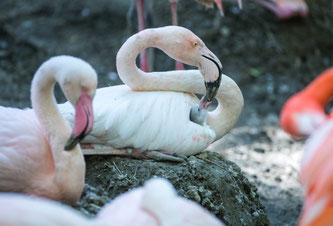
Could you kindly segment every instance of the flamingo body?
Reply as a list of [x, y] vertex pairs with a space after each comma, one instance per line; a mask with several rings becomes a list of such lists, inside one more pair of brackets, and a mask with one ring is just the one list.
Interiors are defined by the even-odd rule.
[[[55, 166], [52, 160], [51, 150], [43, 131], [33, 111], [31, 110], [23, 110], [12, 108], [0, 107], [0, 113], [1, 117], [0, 124], [0, 144], [0, 172], [7, 172], [5, 173], [0, 173], [0, 180], [1, 182], [0, 191], [10, 191], [18, 192], [24, 190], [30, 193], [33, 189], [37, 195], [45, 193], [47, 189], [49, 189], [49, 185], [53, 183], [53, 177], [48, 177], [44, 178], [44, 182], [42, 187], [32, 184], [26, 188], [26, 185], [31, 183], [30, 181], [38, 183], [38, 181], [44, 173], [51, 174], [55, 172]], [[57, 193], [54, 189], [58, 189], [55, 185], [50, 191], [51, 197]], [[30, 177], [26, 177], [27, 174], [32, 176]], [[35, 164], [35, 162], [39, 162], [40, 164]]]
[[[108, 145], [114, 148], [135, 148], [142, 152], [147, 151], [157, 151], [181, 154], [186, 156], [195, 154], [205, 149], [209, 144], [225, 135], [236, 123], [243, 106], [243, 98], [240, 89], [232, 79], [225, 75], [221, 74], [221, 63], [217, 58], [196, 35], [186, 28], [175, 26], [167, 26], [159, 28], [144, 30], [130, 37], [120, 49], [117, 55], [117, 68], [119, 76], [126, 85], [109, 87], [98, 90], [94, 102], [95, 125], [91, 134], [82, 142], [87, 143]], [[171, 57], [185, 63], [198, 67], [200, 70], [182, 70], [146, 73], [136, 67], [135, 61], [141, 50], [151, 46], [159, 48]], [[193, 93], [206, 94], [212, 98], [216, 97], [218, 101], [218, 106], [213, 112], [208, 112], [206, 122], [197, 124], [190, 121], [190, 112], [192, 106], [200, 102]], [[69, 104], [60, 106], [60, 111], [69, 122], [73, 122], [74, 110]]]
[[308, 137], [304, 146], [304, 153], [301, 166], [300, 181], [306, 190], [305, 198], [299, 226], [333, 225], [333, 219], [333, 154], [333, 117], [332, 112], [328, 113], [325, 112], [325, 106], [333, 98], [333, 67], [325, 71], [321, 74], [304, 89], [290, 98], [286, 103], [281, 111], [280, 122], [283, 129], [287, 132], [294, 136], [304, 136]]
[[306, 196], [301, 219], [301, 225], [331, 225], [333, 222], [333, 157], [333, 119], [328, 120], [322, 125], [310, 136], [305, 145], [304, 150], [304, 155], [302, 161], [302, 165], [300, 177], [301, 182], [306, 188]]
[[[82, 143], [104, 144], [117, 148], [134, 148], [141, 151], [156, 150], [185, 155], [192, 155], [198, 153], [215, 140], [215, 132], [207, 125], [201, 126], [189, 120], [191, 106], [199, 103], [198, 98], [192, 94], [179, 92], [161, 91], [153, 91], [149, 92], [143, 91], [132, 91], [127, 85], [118, 86], [98, 89], [94, 100], [93, 107], [95, 110], [94, 127], [92, 132], [83, 139]], [[63, 105], [59, 106], [62, 113], [69, 122], [73, 124], [74, 118], [74, 112], [72, 107], [68, 102]]]

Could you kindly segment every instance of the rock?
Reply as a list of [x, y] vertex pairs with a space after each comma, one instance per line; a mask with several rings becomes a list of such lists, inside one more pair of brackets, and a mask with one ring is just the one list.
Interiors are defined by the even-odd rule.
[[[214, 214], [227, 225], [269, 225], [264, 207], [259, 201], [259, 196], [257, 193], [257, 188], [250, 182], [247, 179], [236, 164], [222, 158], [219, 154], [211, 152], [204, 152], [200, 154], [186, 158], [184, 162], [180, 163], [168, 162], [158, 162], [150, 160], [143, 160], [110, 156], [86, 156], [87, 173], [85, 189], [81, 200], [76, 206], [81, 212], [95, 215], [99, 207], [120, 194], [132, 189], [143, 185], [145, 181], [153, 177], [158, 176], [168, 179], [174, 186], [177, 190], [178, 194], [199, 203]], [[96, 198], [99, 194], [103, 194], [100, 199]], [[100, 193], [101, 189], [104, 193]]]

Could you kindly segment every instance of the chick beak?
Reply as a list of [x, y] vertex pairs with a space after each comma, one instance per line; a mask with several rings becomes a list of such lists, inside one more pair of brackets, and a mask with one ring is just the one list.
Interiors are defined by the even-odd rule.
[[213, 101], [207, 101], [207, 95], [204, 95], [201, 99], [199, 103], [199, 107], [200, 111], [202, 109], [207, 109], [212, 102]]

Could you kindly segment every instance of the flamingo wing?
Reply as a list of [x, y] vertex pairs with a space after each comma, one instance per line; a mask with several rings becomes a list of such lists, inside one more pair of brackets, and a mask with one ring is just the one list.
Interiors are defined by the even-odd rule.
[[0, 191], [29, 191], [29, 188], [33, 190], [34, 182], [41, 174], [40, 172], [52, 172], [54, 169], [54, 164], [49, 145], [38, 122], [34, 113], [32, 110], [23, 110], [11, 108], [0, 107]]
[[[187, 155], [191, 155], [199, 152], [205, 148], [215, 140], [215, 132], [207, 126], [202, 126], [190, 121], [189, 117], [191, 106], [199, 102], [198, 98], [191, 94], [179, 92], [161, 91], [132, 91], [126, 86], [116, 86], [97, 90], [93, 105], [95, 121], [93, 131], [82, 142], [109, 145], [116, 148], [134, 148], [141, 151], [152, 150], [157, 150]], [[59, 106], [61, 112], [70, 125], [73, 121], [74, 111], [66, 103]]]

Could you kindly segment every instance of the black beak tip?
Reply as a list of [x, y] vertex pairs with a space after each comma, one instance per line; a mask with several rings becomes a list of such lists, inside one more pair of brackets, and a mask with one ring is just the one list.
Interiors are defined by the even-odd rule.
[[71, 151], [80, 141], [80, 139], [71, 135], [71, 136], [67, 142], [64, 148], [66, 151]]

